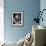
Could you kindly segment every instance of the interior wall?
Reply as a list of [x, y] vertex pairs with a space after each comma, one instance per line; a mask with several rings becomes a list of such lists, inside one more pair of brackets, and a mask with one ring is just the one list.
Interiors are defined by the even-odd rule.
[[[40, 0], [4, 0], [4, 6], [5, 4], [4, 9], [4, 39], [8, 41], [17, 41], [21, 38], [25, 37], [26, 34], [30, 31], [31, 31], [32, 27], [32, 25], [34, 22], [33, 21], [34, 17], [38, 16], [36, 15], [36, 11], [37, 13], [40, 9]], [[12, 17], [11, 19], [12, 13], [13, 12], [15, 11], [24, 11], [24, 26], [22, 27], [16, 27], [10, 26], [12, 25], [11, 22]]]
[[[45, 28], [46, 26], [46, 10], [43, 12], [42, 18], [43, 16], [43, 21], [44, 22], [40, 21], [40, 25], [44, 26]], [[46, 9], [46, 4], [46, 0], [40, 0], [40, 10], [43, 11], [41, 10]], [[46, 43], [46, 33], [45, 35], [45, 45]]]
[[[45, 26], [46, 28], [46, 19], [45, 21], [46, 17], [46, 10], [43, 12], [42, 18], [43, 16], [43, 21], [44, 22], [40, 21], [40, 25]], [[40, 10], [43, 11], [41, 10], [46, 9], [46, 4], [46, 0], [41, 0], [40, 3]]]
[[0, 0], [0, 42], [3, 42], [4, 40], [4, 0]]

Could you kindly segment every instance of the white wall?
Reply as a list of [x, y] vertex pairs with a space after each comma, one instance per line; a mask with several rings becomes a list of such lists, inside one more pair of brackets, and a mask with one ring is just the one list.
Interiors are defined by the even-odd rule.
[[0, 0], [0, 42], [4, 41], [4, 0]]

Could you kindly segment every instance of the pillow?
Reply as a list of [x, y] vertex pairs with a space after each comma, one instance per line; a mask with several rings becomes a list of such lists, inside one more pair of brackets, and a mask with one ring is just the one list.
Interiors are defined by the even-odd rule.
[[25, 37], [21, 39], [17, 42], [17, 46], [23, 46], [25, 38]]
[[23, 46], [30, 46], [33, 42], [33, 36], [30, 31], [26, 36], [26, 38], [25, 38]]

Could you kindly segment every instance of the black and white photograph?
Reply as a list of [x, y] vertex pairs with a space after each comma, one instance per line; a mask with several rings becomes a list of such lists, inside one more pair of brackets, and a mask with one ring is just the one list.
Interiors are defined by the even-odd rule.
[[12, 26], [23, 26], [23, 12], [12, 12]]

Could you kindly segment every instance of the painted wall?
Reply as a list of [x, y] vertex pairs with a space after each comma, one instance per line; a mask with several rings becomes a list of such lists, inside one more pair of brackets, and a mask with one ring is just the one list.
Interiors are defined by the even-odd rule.
[[[5, 27], [4, 32], [5, 40], [10, 41], [17, 41], [21, 38], [25, 36], [29, 31], [31, 31], [33, 20], [35, 16], [36, 18], [36, 12], [38, 12], [40, 8], [40, 0], [5, 0], [4, 3], [5, 7], [4, 5], [4, 29]], [[13, 10], [14, 11], [24, 11], [24, 26], [22, 27], [12, 27], [11, 24], [11, 18]]]
[[[46, 9], [46, 0], [41, 0], [40, 3], [40, 7], [41, 11], [44, 9]], [[46, 17], [46, 11], [44, 11], [43, 14], [43, 16], [42, 16], [44, 20], [43, 23], [41, 20], [40, 25], [46, 26], [46, 19], [45, 21]]]

